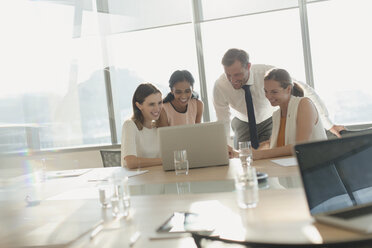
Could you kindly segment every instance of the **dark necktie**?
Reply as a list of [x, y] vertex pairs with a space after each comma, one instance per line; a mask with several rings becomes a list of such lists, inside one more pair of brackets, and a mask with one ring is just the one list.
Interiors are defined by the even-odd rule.
[[250, 85], [243, 85], [242, 87], [245, 91], [245, 96], [247, 111], [248, 115], [249, 127], [251, 142], [252, 147], [256, 149], [259, 147], [259, 143], [258, 140], [256, 123], [253, 105], [252, 97], [250, 89]]

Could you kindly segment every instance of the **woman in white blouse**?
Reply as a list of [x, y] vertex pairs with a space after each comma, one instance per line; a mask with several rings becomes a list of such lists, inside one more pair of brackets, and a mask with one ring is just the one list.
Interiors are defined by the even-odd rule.
[[273, 113], [273, 127], [270, 141], [265, 144], [260, 145], [260, 150], [253, 150], [253, 159], [261, 159], [281, 156], [292, 155], [293, 151], [293, 146], [297, 143], [326, 139], [325, 131], [313, 102], [308, 98], [303, 96], [303, 90], [298, 84], [293, 82], [288, 72], [283, 69], [273, 68], [266, 73], [264, 80], [264, 89], [266, 98], [269, 100], [272, 106], [279, 106], [280, 108]]
[[158, 123], [163, 104], [162, 99], [162, 95], [159, 89], [150, 83], [142, 83], [137, 88], [133, 96], [132, 102], [133, 116], [124, 122], [122, 129], [122, 141], [121, 146], [122, 166], [126, 166], [131, 169], [134, 168], [145, 167], [157, 165], [161, 165], [162, 163], [160, 156], [157, 131]]

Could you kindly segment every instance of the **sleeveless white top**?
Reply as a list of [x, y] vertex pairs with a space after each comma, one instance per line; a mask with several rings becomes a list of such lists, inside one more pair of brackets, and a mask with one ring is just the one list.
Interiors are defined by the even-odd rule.
[[[292, 145], [296, 144], [296, 135], [297, 123], [296, 125], [297, 120], [298, 106], [303, 97], [299, 97], [291, 96], [288, 106], [287, 117], [286, 115], [285, 136], [285, 145], [293, 144]], [[280, 124], [281, 111], [279, 109], [274, 112], [272, 117], [273, 125], [271, 138], [270, 143], [270, 148], [276, 147]], [[327, 138], [326, 134], [318, 113], [318, 119], [317, 123], [313, 127], [312, 133], [308, 141], [312, 141], [328, 139]]]

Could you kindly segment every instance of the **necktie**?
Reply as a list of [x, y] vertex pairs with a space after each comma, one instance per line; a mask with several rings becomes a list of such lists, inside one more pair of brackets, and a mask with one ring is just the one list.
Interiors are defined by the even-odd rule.
[[247, 111], [248, 115], [249, 127], [251, 142], [252, 147], [256, 149], [260, 146], [259, 145], [257, 133], [256, 123], [253, 105], [252, 97], [250, 89], [250, 85], [243, 85], [242, 87], [245, 91], [245, 96]]

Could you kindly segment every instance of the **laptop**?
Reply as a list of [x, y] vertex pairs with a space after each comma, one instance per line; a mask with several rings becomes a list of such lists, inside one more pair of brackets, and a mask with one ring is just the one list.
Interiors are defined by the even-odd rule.
[[362, 135], [295, 145], [294, 147], [308, 204], [311, 215], [318, 221], [342, 227], [364, 233], [372, 233], [372, 133]]
[[158, 128], [160, 153], [163, 164], [163, 169], [166, 171], [174, 170], [174, 162], [173, 151], [184, 149], [187, 151], [187, 158], [189, 162], [189, 168], [196, 168], [212, 166], [227, 165], [229, 162], [227, 146], [227, 142], [224, 125], [220, 122], [209, 122], [207, 123], [202, 123], [190, 125], [182, 125]]

